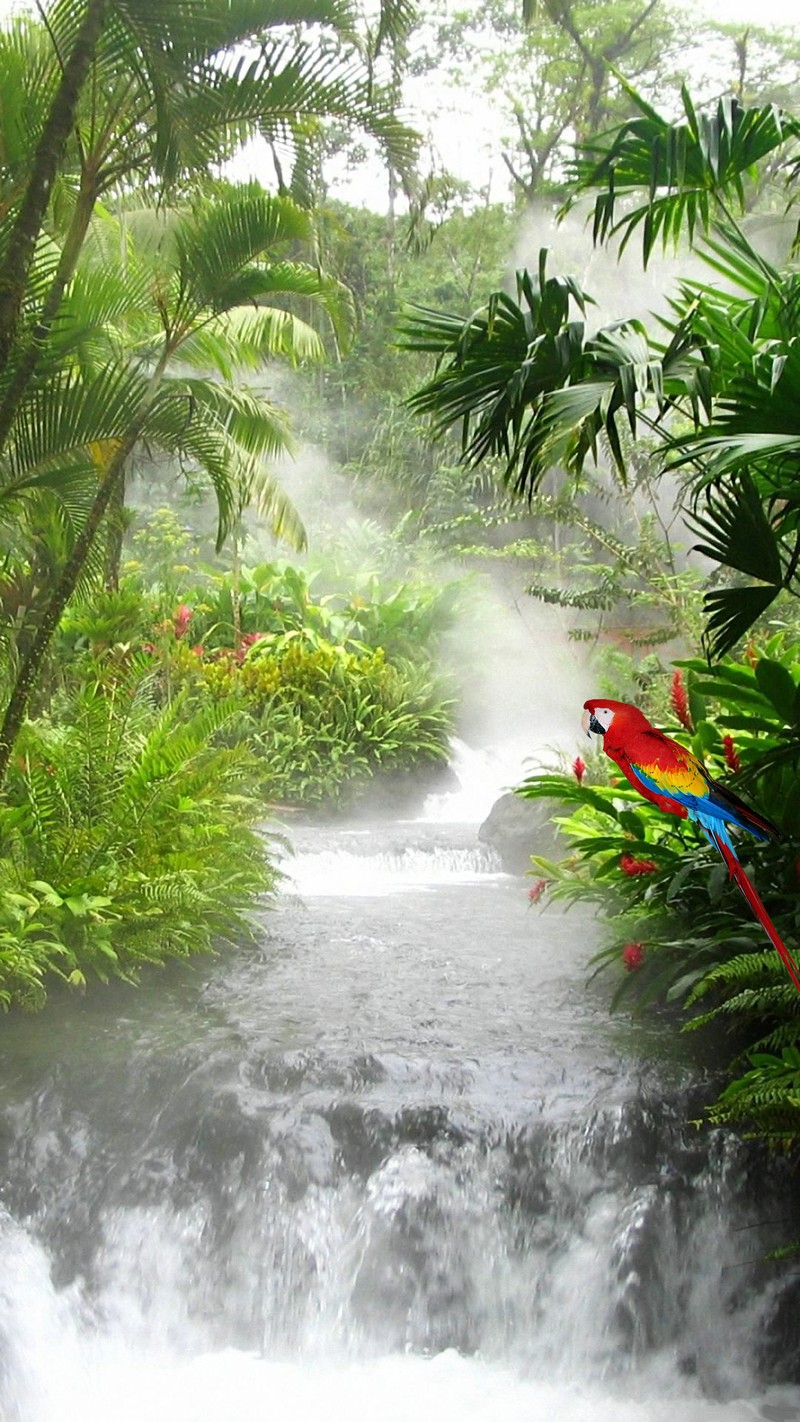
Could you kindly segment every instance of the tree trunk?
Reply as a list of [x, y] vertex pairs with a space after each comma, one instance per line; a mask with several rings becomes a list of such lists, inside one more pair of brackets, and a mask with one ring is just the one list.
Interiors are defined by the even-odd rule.
[[52, 638], [83, 571], [86, 560], [117, 484], [122, 477], [125, 463], [135, 442], [135, 436], [125, 441], [117, 450], [101, 483], [87, 519], [77, 538], [30, 646], [21, 664], [0, 729], [0, 789], [4, 783], [12, 750], [27, 713], [28, 706]]
[[36, 367], [42, 348], [58, 310], [66, 287], [74, 273], [96, 202], [96, 194], [93, 185], [82, 185], [54, 278], [31, 338], [15, 365], [7, 388], [0, 404], [0, 453], [4, 448], [18, 408]]
[[172, 350], [165, 347], [148, 383], [147, 389], [126, 435], [117, 448], [102, 479], [87, 519], [78, 535], [31, 644], [20, 666], [0, 728], [0, 791], [4, 783], [13, 746], [26, 717], [28, 706], [52, 638], [83, 571], [88, 556], [118, 484], [123, 478], [126, 463], [140, 436], [148, 413], [157, 393]]
[[11, 232], [0, 272], [0, 369], [6, 364], [13, 343], [16, 324], [23, 301], [28, 274], [49, 201], [50, 194], [74, 121], [81, 90], [92, 63], [110, 0], [88, 0], [83, 20], [71, 52], [63, 67], [61, 80], [39, 141], [31, 174], [19, 212]]
[[125, 529], [125, 500], [126, 486], [125, 473], [124, 469], [113, 490], [109, 503], [106, 536], [105, 585], [109, 590], [118, 591]]

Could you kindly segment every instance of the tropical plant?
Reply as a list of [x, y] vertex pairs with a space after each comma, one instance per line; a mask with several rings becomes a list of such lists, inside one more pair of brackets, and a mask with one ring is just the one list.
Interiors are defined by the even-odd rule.
[[[321, 352], [319, 338], [299, 319], [273, 305], [283, 296], [300, 293], [319, 302], [343, 333], [349, 306], [341, 286], [311, 266], [283, 257], [289, 245], [312, 237], [311, 219], [288, 198], [272, 198], [252, 188], [171, 219], [153, 218], [140, 234], [141, 256], [133, 249], [126, 274], [102, 267], [71, 293], [76, 303], [75, 324], [68, 327], [70, 345], [79, 351], [85, 369], [77, 375], [60, 372], [51, 383], [35, 387], [21, 405], [6, 453], [6, 485], [0, 493], [10, 507], [43, 488], [59, 499], [74, 530], [71, 547], [25, 651], [0, 731], [0, 771], [8, 757], [55, 628], [87, 565], [101, 524], [135, 445], [142, 439], [194, 463], [211, 481], [219, 507], [219, 541], [239, 516], [245, 500], [258, 498], [278, 531], [300, 538], [298, 521], [263, 460], [286, 446], [289, 438], [281, 412], [253, 392], [230, 383], [231, 372], [275, 354], [307, 357]], [[119, 359], [108, 316], [119, 316], [124, 301], [127, 359]], [[153, 333], [150, 294], [155, 280], [160, 333]], [[190, 372], [200, 360], [223, 376], [223, 380]], [[179, 374], [170, 368], [179, 356], [186, 364]]]
[[251, 770], [247, 747], [214, 745], [236, 708], [223, 699], [192, 714], [180, 699], [158, 710], [150, 668], [140, 660], [120, 671], [119, 663], [95, 662], [95, 677], [57, 704], [57, 714], [26, 724], [12, 761], [0, 816], [0, 860], [4, 876], [0, 899], [0, 1002], [39, 1006], [54, 978], [80, 987], [91, 977], [121, 976], [133, 981], [143, 965], [210, 948], [217, 942], [239, 940], [250, 931], [252, 910], [275, 884], [267, 839], [252, 827], [263, 815], [262, 803], [247, 786]]
[[[588, 898], [601, 903], [609, 924], [609, 941], [593, 960], [596, 971], [616, 969], [615, 1002], [681, 1005], [686, 1013], [685, 1030], [727, 1027], [739, 1071], [712, 1110], [714, 1120], [743, 1123], [774, 1140], [797, 1136], [800, 1122], [787, 1069], [800, 1042], [800, 1000], [782, 965], [747, 912], [718, 857], [680, 823], [642, 800], [623, 783], [593, 783], [608, 770], [604, 758], [577, 773], [534, 776], [519, 789], [522, 795], [560, 801], [566, 813], [558, 820], [570, 850], [560, 865], [537, 857], [536, 870], [556, 898]], [[800, 819], [798, 768], [800, 761], [800, 663], [795, 644], [779, 633], [741, 662], [727, 660], [712, 669], [701, 658], [684, 661], [674, 676], [671, 699], [678, 734], [718, 777], [731, 776], [746, 797], [766, 810], [783, 830], [784, 840], [774, 844], [740, 843], [739, 850], [786, 942], [793, 947], [800, 941], [800, 901], [798, 894]]]
[[[0, 349], [0, 449], [6, 464], [2, 504], [5, 517], [34, 524], [43, 503], [57, 499], [72, 542], [46, 607], [37, 610], [0, 729], [0, 779], [60, 615], [88, 564], [104, 520], [109, 526], [108, 577], [115, 582], [126, 460], [142, 437], [168, 448], [202, 464], [221, 497], [221, 528], [231, 525], [250, 496], [263, 494], [264, 413], [248, 395], [219, 397], [208, 378], [184, 384], [183, 407], [193, 400], [215, 427], [214, 440], [178, 440], [174, 421], [165, 420], [164, 376], [180, 345], [187, 360], [193, 321], [196, 353], [206, 369], [228, 358], [218, 334], [199, 318], [198, 299], [212, 325], [239, 305], [318, 300], [333, 314], [334, 287], [310, 261], [301, 276], [296, 250], [272, 266], [271, 283], [253, 286], [252, 260], [277, 240], [308, 243], [311, 229], [289, 231], [289, 198], [273, 199], [272, 235], [248, 251], [245, 227], [231, 223], [232, 198], [205, 213], [205, 232], [193, 247], [189, 233], [198, 211], [172, 225], [150, 221], [151, 271], [138, 270], [129, 250], [131, 183], [145, 183], [162, 201], [165, 192], [191, 193], [254, 132], [300, 159], [320, 118], [329, 114], [363, 124], [381, 140], [398, 168], [408, 162], [415, 140], [395, 119], [370, 64], [360, 58], [349, 8], [330, 0], [285, 10], [254, 0], [218, 5], [127, 0], [119, 7], [92, 0], [78, 7], [58, 1], [40, 25], [26, 19], [13, 24], [0, 45], [0, 69], [16, 90], [6, 96], [9, 160], [0, 201]], [[280, 353], [303, 359], [302, 326], [285, 308], [239, 332], [239, 352], [249, 345], [252, 360]], [[386, 41], [410, 20], [407, 5], [391, 0], [382, 7], [382, 33]], [[122, 241], [100, 201], [124, 190]], [[127, 279], [128, 293], [121, 299], [119, 274], [97, 268], [110, 246]], [[219, 448], [222, 433], [240, 454], [234, 485]], [[82, 283], [79, 261], [90, 240], [96, 251], [92, 277]], [[269, 445], [286, 444], [286, 432], [274, 411]], [[324, 27], [335, 41], [319, 45], [309, 30]], [[214, 268], [214, 240], [229, 246]], [[71, 444], [63, 443], [63, 427], [76, 426]], [[306, 328], [305, 355], [316, 335]], [[286, 500], [280, 517], [291, 532]], [[62, 431], [53, 429], [66, 405]], [[163, 339], [153, 340], [153, 317]], [[241, 268], [251, 263], [250, 284]]]
[[[436, 435], [459, 423], [467, 464], [498, 455], [517, 492], [531, 496], [554, 465], [576, 474], [606, 446], [624, 479], [628, 470], [622, 427], [655, 431], [665, 463], [684, 471], [689, 509], [696, 516], [702, 552], [719, 564], [730, 584], [711, 588], [706, 599], [708, 646], [717, 657], [730, 649], [785, 588], [797, 592], [798, 547], [795, 469], [798, 457], [796, 316], [797, 274], [777, 270], [755, 250], [730, 210], [745, 205], [747, 176], [758, 162], [782, 149], [788, 158], [800, 134], [798, 120], [770, 106], [749, 110], [722, 100], [711, 114], [698, 114], [685, 93], [686, 120], [672, 125], [639, 99], [640, 116], [593, 148], [577, 165], [577, 194], [602, 184], [594, 209], [594, 236], [628, 239], [641, 228], [645, 262], [655, 246], [686, 234], [726, 288], [684, 281], [675, 294], [664, 340], [654, 340], [639, 320], [621, 321], [588, 334], [583, 319], [588, 298], [573, 279], [549, 277], [543, 252], [537, 276], [518, 274], [516, 299], [498, 291], [482, 311], [466, 319], [425, 309], [409, 313], [401, 328], [404, 345], [436, 355], [440, 368], [412, 398], [413, 407], [431, 416]], [[648, 194], [639, 206], [620, 205], [642, 186]]]
[[[729, 1083], [709, 1112], [711, 1120], [719, 1124], [736, 1125], [784, 1150], [792, 1149], [800, 1136], [800, 1050], [794, 1046], [782, 1048], [779, 1053], [755, 1051], [748, 1054], [749, 1068]], [[797, 1244], [788, 1247], [787, 1252], [797, 1253]]]
[[233, 698], [243, 718], [230, 726], [229, 735], [248, 739], [257, 757], [262, 793], [271, 801], [303, 805], [346, 806], [364, 791], [378, 772], [408, 773], [446, 762], [452, 728], [452, 704], [426, 666], [388, 660], [383, 650], [348, 650], [308, 631], [299, 630], [255, 640], [242, 663], [230, 656], [202, 664], [202, 682], [213, 697]]
[[[20, 108], [34, 117], [13, 127], [18, 149], [10, 180], [5, 255], [0, 258], [0, 352], [14, 367], [0, 395], [0, 449], [5, 441], [18, 404], [34, 372], [99, 203], [107, 194], [134, 183], [154, 182], [172, 189], [204, 179], [254, 135], [296, 157], [305, 151], [321, 118], [332, 116], [364, 127], [380, 140], [395, 165], [405, 171], [414, 151], [415, 137], [397, 121], [369, 66], [359, 59], [351, 8], [337, 0], [312, 0], [290, 8], [249, 0], [234, 5], [177, 0], [128, 0], [110, 7], [107, 0], [88, 0], [79, 8], [68, 0], [56, 0], [41, 27], [26, 19], [15, 22], [0, 55], [7, 62], [3, 81], [23, 88]], [[60, 252], [36, 274], [35, 260], [52, 192], [58, 189], [67, 224]], [[408, 23], [408, 7], [393, 1], [382, 6], [388, 32]], [[19, 176], [26, 156], [32, 173], [20, 196]], [[321, 45], [309, 36], [313, 26], [328, 32], [328, 43]], [[32, 50], [29, 66], [20, 65], [20, 49]]]

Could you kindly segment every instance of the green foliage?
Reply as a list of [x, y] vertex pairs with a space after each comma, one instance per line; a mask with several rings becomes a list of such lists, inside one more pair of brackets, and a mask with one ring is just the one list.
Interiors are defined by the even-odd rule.
[[[672, 300], [672, 315], [656, 338], [639, 319], [621, 320], [589, 334], [580, 319], [586, 298], [561, 279], [578, 312], [564, 306], [551, 326], [539, 320], [551, 285], [541, 255], [538, 278], [520, 273], [516, 300], [498, 290], [480, 311], [466, 317], [430, 310], [411, 312], [402, 328], [407, 347], [437, 356], [437, 371], [411, 398], [412, 407], [429, 416], [438, 437], [455, 422], [461, 427], [465, 463], [473, 464], [489, 455], [499, 458], [516, 492], [536, 497], [554, 464], [576, 476], [608, 451], [624, 482], [631, 462], [622, 436], [626, 425], [635, 439], [642, 426], [656, 434], [661, 468], [681, 468], [687, 504], [700, 536], [699, 549], [718, 564], [723, 576], [705, 594], [706, 636], [710, 656], [728, 653], [784, 591], [799, 594], [798, 481], [800, 366], [796, 340], [800, 285], [792, 263], [780, 271], [758, 252], [731, 214], [731, 202], [741, 210], [746, 204], [746, 184], [761, 164], [783, 162], [800, 136], [797, 120], [770, 105], [748, 108], [724, 98], [709, 112], [698, 111], [684, 90], [685, 121], [674, 124], [629, 90], [641, 114], [589, 146], [577, 166], [577, 194], [595, 189], [595, 240], [629, 236], [641, 226], [645, 264], [656, 242], [688, 237], [715, 274], [711, 282], [681, 281]], [[631, 207], [629, 199], [641, 190], [642, 205]]]
[[[561, 801], [566, 811], [559, 823], [571, 849], [563, 864], [533, 861], [557, 898], [588, 898], [600, 903], [609, 923], [609, 942], [594, 959], [595, 970], [616, 969], [619, 974], [612, 1001], [682, 1006], [687, 1015], [685, 1030], [724, 1026], [730, 1033], [738, 1059], [747, 1058], [759, 1068], [736, 1077], [711, 1112], [714, 1120], [746, 1123], [772, 1140], [786, 1141], [800, 1132], [800, 1119], [786, 1065], [800, 1045], [800, 997], [729, 877], [722, 861], [685, 823], [661, 812], [612, 775], [609, 784], [594, 784], [597, 775], [608, 775], [609, 760], [604, 756], [589, 765], [590, 784], [580, 784], [574, 775], [536, 775], [519, 788], [522, 795]], [[756, 844], [743, 834], [738, 841], [739, 854], [783, 940], [796, 956], [800, 935], [800, 791], [800, 656], [793, 641], [779, 633], [742, 662], [726, 661], [712, 668], [699, 658], [678, 663], [686, 678], [683, 723], [671, 731], [702, 759], [716, 779], [733, 769], [736, 788], [777, 822], [785, 834], [779, 843]], [[633, 944], [638, 950], [633, 959], [624, 956]], [[752, 1055], [778, 1052], [781, 1058]]]
[[243, 717], [231, 726], [230, 736], [245, 736], [257, 755], [263, 793], [272, 800], [304, 805], [348, 803], [379, 772], [406, 772], [445, 760], [452, 727], [451, 705], [427, 670], [407, 662], [389, 662], [383, 650], [353, 652], [304, 631], [293, 631], [256, 641], [241, 666], [231, 657], [204, 666], [203, 679], [212, 696], [233, 697]]
[[800, 1049], [791, 1045], [779, 1053], [755, 1052], [749, 1055], [750, 1068], [727, 1086], [709, 1113], [715, 1123], [743, 1126], [752, 1133], [782, 1148], [792, 1148], [800, 1135]]
[[[152, 693], [168, 704], [181, 688], [189, 709], [223, 701], [236, 710], [221, 735], [227, 745], [247, 747], [252, 754], [248, 778], [268, 800], [307, 806], [352, 801], [378, 773], [407, 774], [445, 760], [453, 722], [452, 699], [430, 668], [437, 637], [449, 621], [454, 589], [413, 581], [391, 581], [365, 569], [358, 578], [329, 562], [311, 574], [288, 563], [273, 562], [222, 574], [207, 568], [202, 584], [183, 588], [181, 603], [166, 597], [164, 587], [143, 587], [139, 573], [126, 575], [117, 591], [98, 591], [73, 607], [64, 622], [59, 643], [61, 685], [80, 688], [95, 676], [95, 655], [102, 650], [108, 674], [123, 675], [144, 650], [152, 673]], [[313, 589], [324, 578], [331, 591], [321, 595]]]
[[159, 711], [149, 670], [139, 662], [121, 676], [103, 661], [96, 663], [96, 678], [62, 700], [54, 716], [27, 723], [11, 764], [5, 800], [0, 809], [0, 945], [0, 1002], [40, 1006], [53, 976], [80, 987], [91, 977], [120, 976], [133, 981], [141, 967], [243, 937], [250, 931], [252, 910], [275, 883], [265, 839], [253, 829], [264, 808], [249, 787], [249, 757], [245, 747], [215, 745], [236, 708], [223, 700], [191, 714], [181, 698]]
[[[713, 221], [735, 204], [742, 212], [745, 207], [745, 181], [764, 158], [789, 141], [800, 137], [800, 123], [772, 104], [746, 109], [732, 96], [726, 95], [709, 111], [697, 111], [685, 86], [681, 92], [685, 119], [672, 124], [648, 104], [629, 85], [624, 87], [640, 114], [621, 125], [609, 140], [587, 142], [574, 168], [575, 194], [601, 188], [593, 213], [593, 235], [597, 242], [622, 233], [622, 248], [641, 227], [645, 266], [658, 241], [665, 247], [686, 232], [692, 241], [696, 231], [707, 232]], [[629, 202], [646, 191], [646, 202], [632, 209]]]

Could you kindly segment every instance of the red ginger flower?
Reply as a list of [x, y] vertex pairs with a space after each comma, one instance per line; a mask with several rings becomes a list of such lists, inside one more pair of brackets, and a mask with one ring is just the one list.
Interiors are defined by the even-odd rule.
[[729, 768], [735, 772], [741, 769], [741, 760], [736, 749], [732, 735], [723, 735], [722, 742], [724, 751], [725, 761]]
[[625, 945], [622, 951], [622, 963], [626, 970], [630, 972], [635, 970], [641, 967], [645, 957], [643, 944], [636, 942], [632, 942]]
[[587, 768], [586, 763], [579, 754], [574, 760], [572, 764], [572, 770], [579, 785], [581, 785]]
[[182, 602], [176, 611], [173, 622], [173, 629], [175, 637], [179, 639], [183, 637], [187, 632], [192, 615], [192, 608]]
[[649, 874], [657, 872], [658, 865], [652, 859], [640, 859], [627, 852], [620, 856], [620, 868], [623, 874], [629, 877]]
[[241, 636], [238, 647], [234, 653], [234, 657], [237, 663], [241, 665], [245, 658], [250, 647], [262, 639], [266, 635], [262, 632], [256, 632], [254, 633], [246, 633]]
[[535, 881], [528, 891], [528, 897], [531, 904], [536, 903], [545, 891], [547, 887], [548, 882], [545, 878], [540, 878]]
[[684, 728], [691, 732], [693, 727], [689, 706], [687, 693], [681, 670], [677, 668], [673, 673], [670, 697], [670, 705], [677, 719]]

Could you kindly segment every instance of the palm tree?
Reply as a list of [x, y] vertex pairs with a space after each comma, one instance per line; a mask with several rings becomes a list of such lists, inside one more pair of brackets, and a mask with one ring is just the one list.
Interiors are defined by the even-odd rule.
[[[162, 201], [169, 191], [190, 198], [254, 132], [297, 154], [327, 115], [358, 124], [378, 136], [397, 166], [408, 165], [416, 139], [395, 118], [359, 45], [348, 0], [120, 0], [111, 5], [98, 0], [56, 0], [41, 25], [19, 20], [0, 42], [0, 94], [10, 122], [2, 137], [8, 156], [0, 198], [0, 330], [0, 517], [15, 519], [42, 499], [46, 521], [59, 518], [70, 552], [21, 662], [0, 735], [0, 778], [60, 612], [88, 566], [107, 509], [122, 493], [125, 465], [140, 438], [193, 459], [211, 479], [219, 500], [221, 537], [245, 495], [260, 499], [287, 536], [301, 536], [291, 507], [264, 471], [263, 455], [289, 443], [284, 421], [244, 391], [222, 393], [216, 381], [174, 374], [174, 360], [202, 359], [212, 371], [217, 357], [230, 374], [231, 313], [255, 302], [258, 316], [238, 332], [236, 359], [312, 355], [315, 336], [285, 310], [263, 308], [301, 295], [324, 306], [341, 332], [346, 324], [348, 300], [315, 264], [299, 264], [291, 244], [313, 244], [313, 229], [293, 203], [264, 205], [263, 195], [220, 204], [217, 229], [210, 209], [198, 209], [160, 232], [155, 249], [157, 276], [126, 267], [127, 291], [120, 306], [112, 280], [93, 271], [90, 294], [78, 268], [88, 240], [102, 244], [112, 198], [130, 208], [132, 185], [146, 186]], [[409, 0], [383, 0], [384, 40], [410, 22]], [[154, 346], [149, 325], [154, 301], [162, 335]], [[277, 243], [283, 260], [260, 260]], [[316, 43], [312, 26], [327, 32], [325, 43]]]
[[146, 214], [135, 237], [128, 221], [126, 271], [113, 262], [88, 266], [72, 288], [63, 318], [50, 343], [53, 371], [33, 382], [20, 404], [0, 466], [0, 516], [11, 517], [43, 494], [58, 501], [70, 536], [70, 550], [22, 657], [0, 731], [0, 780], [55, 629], [91, 557], [102, 522], [134, 447], [141, 441], [189, 461], [211, 480], [219, 508], [218, 542], [240, 514], [244, 497], [256, 501], [284, 536], [302, 541], [302, 525], [263, 462], [291, 443], [284, 418], [268, 401], [238, 384], [238, 373], [272, 355], [297, 360], [320, 357], [323, 345], [315, 331], [277, 303], [301, 296], [322, 307], [339, 338], [346, 338], [352, 315], [348, 292], [316, 267], [289, 255], [299, 243], [313, 243], [311, 216], [286, 197], [270, 197], [252, 188], [179, 214]]
[[517, 300], [497, 292], [482, 311], [466, 318], [416, 308], [402, 321], [402, 343], [437, 356], [435, 376], [412, 397], [411, 405], [432, 417], [435, 435], [460, 423], [465, 461], [472, 465], [491, 453], [500, 456], [517, 492], [530, 496], [555, 465], [577, 473], [604, 438], [624, 478], [626, 465], [620, 421], [635, 435], [642, 424], [660, 441], [663, 464], [683, 469], [703, 552], [726, 569], [757, 581], [713, 589], [706, 595], [707, 650], [716, 657], [729, 650], [783, 589], [800, 593], [800, 355], [797, 350], [800, 276], [777, 270], [754, 249], [736, 215], [747, 207], [747, 184], [761, 159], [776, 152], [791, 164], [800, 122], [771, 106], [749, 110], [728, 99], [700, 115], [684, 92], [685, 119], [672, 125], [634, 95], [642, 113], [584, 154], [576, 165], [576, 195], [599, 188], [592, 215], [595, 240], [619, 238], [623, 246], [640, 231], [645, 265], [655, 246], [685, 237], [729, 290], [686, 280], [678, 286], [665, 334], [654, 338], [639, 320], [620, 321], [588, 337], [582, 317], [588, 297], [570, 279], [547, 277], [543, 252], [537, 278], [518, 274]]
[[[354, 43], [353, 14], [347, 0], [119, 0], [87, 0], [76, 16], [74, 0], [56, 0], [46, 19], [50, 48], [30, 20], [16, 22], [15, 41], [0, 46], [0, 91], [24, 83], [29, 101], [50, 103], [38, 134], [34, 127], [28, 161], [31, 176], [0, 229], [0, 366], [7, 367], [0, 378], [0, 450], [7, 439], [21, 397], [33, 373], [75, 267], [97, 206], [108, 194], [146, 183], [171, 190], [211, 175], [255, 133], [297, 155], [321, 120], [331, 116], [377, 135], [394, 165], [407, 171], [417, 138], [399, 122]], [[67, 218], [57, 263], [41, 238], [57, 175]], [[386, 0], [384, 9], [394, 28], [410, 21], [407, 4]], [[313, 26], [326, 28], [336, 42], [321, 46], [307, 35]], [[27, 42], [32, 50], [30, 69], [20, 71], [20, 51]], [[34, 272], [38, 251], [42, 270]]]

